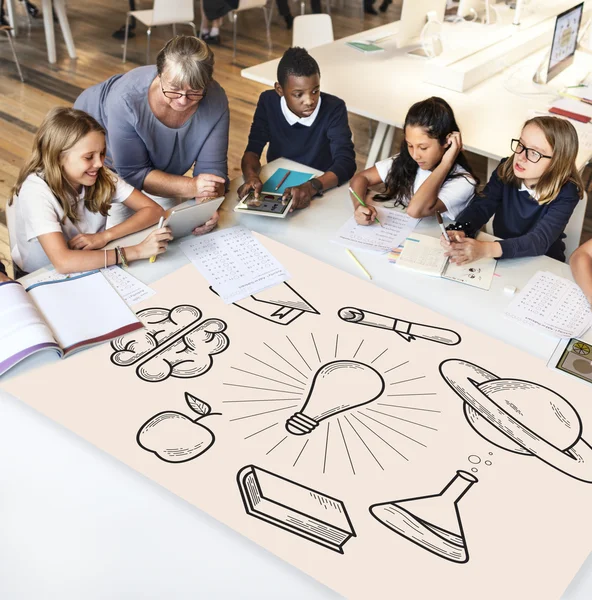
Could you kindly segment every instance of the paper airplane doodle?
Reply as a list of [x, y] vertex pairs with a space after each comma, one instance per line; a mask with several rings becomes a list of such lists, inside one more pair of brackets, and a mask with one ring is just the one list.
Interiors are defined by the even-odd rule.
[[180, 305], [171, 309], [161, 308], [150, 308], [140, 311], [137, 315], [146, 328], [117, 338], [110, 343], [115, 352], [111, 355], [111, 361], [118, 366], [126, 366], [137, 365], [136, 373], [139, 378], [148, 382], [161, 382], [169, 377], [184, 378], [197, 377], [207, 372], [213, 364], [213, 356], [226, 350], [230, 342], [225, 332], [227, 323], [219, 319], [207, 319], [199, 323], [202, 313], [198, 308], [190, 305]]
[[332, 550], [343, 554], [343, 545], [352, 537], [356, 535], [343, 502], [251, 464], [242, 468], [237, 475], [237, 481], [247, 514], [267, 522], [279, 528]]
[[450, 345], [456, 345], [460, 343], [461, 339], [459, 334], [451, 330], [418, 323], [409, 322], [401, 319], [368, 311], [364, 309], [352, 307], [346, 307], [339, 310], [338, 314], [341, 319], [347, 322], [355, 324], [369, 326], [381, 329], [392, 330], [404, 339], [410, 342], [418, 338], [443, 344]]
[[158, 458], [166, 462], [173, 463], [187, 462], [205, 453], [215, 443], [215, 437], [212, 431], [203, 424], [203, 419], [208, 416], [220, 415], [222, 413], [212, 413], [209, 404], [186, 392], [185, 399], [190, 409], [199, 415], [196, 419], [192, 419], [181, 413], [173, 411], [165, 411], [155, 415], [142, 425], [137, 434], [136, 440], [140, 447], [155, 454]]
[[579, 414], [567, 400], [555, 392], [541, 385], [529, 381], [513, 379], [503, 379], [470, 362], [450, 358], [440, 364], [440, 372], [445, 381], [464, 401], [465, 418], [474, 430], [484, 439], [503, 449], [519, 454], [535, 456], [550, 466], [577, 480], [592, 484], [592, 447], [582, 438], [583, 428]]
[[[313, 307], [292, 287], [288, 283], [284, 283], [262, 291], [234, 303], [234, 305], [254, 315], [277, 324], [284, 325], [288, 325], [294, 321], [304, 313], [317, 314], [321, 314]], [[216, 293], [211, 286], [210, 291]]]
[[404, 538], [440, 557], [453, 562], [466, 563], [469, 559], [468, 549], [458, 506], [460, 501], [478, 479], [470, 473], [460, 470], [439, 494], [401, 500], [372, 505], [369, 509], [371, 514], [381, 523]]

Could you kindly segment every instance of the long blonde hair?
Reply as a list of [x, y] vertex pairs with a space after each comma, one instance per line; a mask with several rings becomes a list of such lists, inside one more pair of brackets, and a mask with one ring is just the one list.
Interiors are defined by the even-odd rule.
[[[546, 204], [554, 200], [558, 195], [561, 189], [566, 183], [571, 182], [575, 184], [578, 190], [580, 201], [583, 197], [584, 184], [575, 164], [578, 148], [578, 139], [576, 130], [570, 122], [564, 119], [548, 116], [538, 116], [526, 121], [523, 128], [531, 124], [535, 125], [540, 128], [552, 149], [552, 158], [547, 168], [535, 186], [539, 205]], [[513, 161], [510, 157], [498, 169], [498, 174], [502, 182], [520, 188], [523, 181], [516, 177], [513, 167]]]
[[[24, 182], [30, 174], [38, 174], [43, 178], [54, 195], [59, 201], [64, 211], [62, 222], [67, 218], [74, 222], [79, 218], [76, 212], [79, 194], [63, 173], [62, 164], [63, 154], [72, 148], [77, 142], [90, 133], [99, 132], [105, 135], [105, 131], [95, 119], [83, 111], [65, 107], [59, 107], [51, 110], [46, 116], [35, 136], [31, 156], [20, 172], [8, 203], [12, 204], [14, 197], [18, 195]], [[107, 217], [116, 188], [114, 176], [103, 166], [99, 169], [96, 181], [92, 186], [85, 186], [84, 204], [87, 210]]]

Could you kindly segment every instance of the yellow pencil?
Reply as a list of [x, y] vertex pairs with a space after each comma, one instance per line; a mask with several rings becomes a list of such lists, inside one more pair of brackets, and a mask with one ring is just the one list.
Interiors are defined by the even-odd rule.
[[369, 279], [372, 280], [372, 276], [370, 274], [360, 262], [354, 254], [348, 249], [346, 249], [346, 251], [355, 262]]
[[[161, 217], [158, 224], [157, 229], [160, 229], [163, 225], [164, 221], [164, 217]], [[158, 256], [154, 255], [150, 257], [149, 261], [150, 263], [154, 263], [157, 257]]]

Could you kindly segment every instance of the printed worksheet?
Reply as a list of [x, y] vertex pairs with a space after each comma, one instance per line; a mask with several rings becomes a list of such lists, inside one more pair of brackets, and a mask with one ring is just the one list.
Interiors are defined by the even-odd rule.
[[592, 311], [582, 291], [575, 283], [548, 272], [539, 271], [531, 279], [521, 292], [511, 303], [506, 311], [505, 315], [526, 324], [532, 325], [554, 336], [569, 338], [577, 338], [584, 334], [592, 324]]
[[155, 293], [153, 289], [147, 286], [135, 277], [131, 275], [128, 271], [118, 266], [112, 266], [105, 269], [101, 269], [102, 274], [129, 306], [132, 306], [151, 297]]
[[376, 223], [366, 226], [357, 224], [353, 216], [349, 219], [338, 232], [334, 242], [347, 247], [364, 250], [383, 253], [387, 252], [401, 244], [421, 220], [410, 217], [403, 211], [389, 209], [377, 208], [380, 224]]
[[217, 294], [228, 304], [233, 303], [290, 279], [290, 275], [276, 258], [255, 238], [250, 230], [240, 226], [236, 226], [199, 237], [194, 237], [185, 241], [180, 244], [181, 249], [198, 270], [207, 280]]

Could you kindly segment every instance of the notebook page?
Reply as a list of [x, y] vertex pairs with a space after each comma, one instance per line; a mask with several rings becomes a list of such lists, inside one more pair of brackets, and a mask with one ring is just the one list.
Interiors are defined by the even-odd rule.
[[592, 311], [583, 293], [575, 283], [548, 272], [538, 271], [507, 308], [505, 315], [520, 322], [533, 326], [545, 332], [558, 337], [577, 338], [584, 334], [592, 324]]
[[396, 264], [398, 268], [404, 268], [433, 276], [440, 276], [447, 262], [447, 258], [444, 254], [444, 251], [440, 244], [440, 239], [429, 236], [418, 234], [414, 234], [407, 238], [400, 256]]
[[403, 211], [380, 208], [376, 208], [380, 224], [376, 223], [369, 225], [358, 225], [353, 216], [342, 226], [333, 242], [349, 248], [385, 253], [396, 247], [408, 237], [420, 220], [410, 217]]
[[59, 349], [51, 333], [21, 284], [14, 282], [0, 284], [0, 375], [25, 358], [36, 352], [49, 348]]
[[87, 345], [97, 343], [142, 327], [138, 319], [100, 272], [96, 271], [76, 277], [34, 285], [27, 291], [53, 333], [56, 340], [65, 353]]
[[497, 260], [490, 258], [483, 258], [465, 265], [458, 265], [449, 261], [444, 270], [442, 277], [451, 280], [466, 284], [480, 289], [489, 290], [490, 288], [497, 264]]
[[253, 236], [252, 232], [240, 225], [209, 234], [189, 239], [180, 244], [181, 249], [225, 303], [229, 304], [283, 282], [290, 278], [289, 274], [275, 257]]

